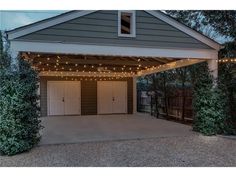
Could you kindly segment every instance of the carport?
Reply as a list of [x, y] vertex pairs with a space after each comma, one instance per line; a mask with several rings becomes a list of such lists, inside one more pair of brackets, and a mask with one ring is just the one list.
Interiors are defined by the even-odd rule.
[[147, 75], [204, 62], [207, 62], [213, 77], [217, 78], [218, 68], [218, 52], [221, 47], [218, 43], [182, 24], [160, 11], [135, 10], [131, 11], [72, 11], [22, 27], [6, 32], [10, 41], [12, 58], [18, 57], [28, 61], [35, 70], [39, 72], [40, 98], [39, 104], [44, 127], [41, 144], [71, 143], [96, 141], [149, 138], [172, 136], [185, 136], [191, 133], [191, 127], [163, 120], [151, 118], [150, 116], [137, 114], [137, 78]]

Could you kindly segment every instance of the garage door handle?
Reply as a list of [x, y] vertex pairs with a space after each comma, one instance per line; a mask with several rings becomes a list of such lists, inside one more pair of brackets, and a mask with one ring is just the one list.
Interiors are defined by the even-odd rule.
[[113, 96], [112, 101], [115, 101], [115, 98]]
[[64, 96], [62, 99], [62, 102], [64, 102]]

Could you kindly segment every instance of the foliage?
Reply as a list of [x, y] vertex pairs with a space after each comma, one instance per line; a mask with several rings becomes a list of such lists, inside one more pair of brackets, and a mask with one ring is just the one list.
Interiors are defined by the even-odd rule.
[[211, 38], [215, 38], [217, 34], [233, 40], [234, 42], [236, 39], [236, 29], [235, 31], [236, 23], [236, 11], [217, 10], [213, 11], [206, 10], [206, 11], [202, 10], [200, 11], [188, 10], [179, 10], [175, 11], [166, 11], [166, 12], [177, 20], [198, 31]]
[[[223, 39], [227, 39], [229, 42], [224, 43], [224, 48], [220, 50], [219, 55], [220, 58], [235, 58], [236, 56], [236, 21], [236, 11], [227, 11], [222, 10], [218, 11], [165, 11], [177, 20], [209, 37], [214, 39], [218, 35]], [[223, 132], [227, 131], [228, 133], [232, 132], [230, 127], [232, 127], [230, 121], [235, 120], [236, 92], [235, 86], [236, 80], [236, 63], [221, 63], [219, 66], [219, 75], [218, 86], [213, 92], [215, 97], [209, 97], [209, 99], [218, 99], [223, 95], [222, 99], [218, 102], [222, 104], [221, 109], [225, 115], [224, 119], [225, 131], [221, 131]], [[194, 85], [197, 85], [199, 74], [200, 72], [195, 71], [199, 69], [199, 65], [194, 66], [190, 66], [191, 83]]]
[[235, 31], [236, 25], [236, 11], [231, 10], [218, 10], [210, 11], [206, 10], [208, 11], [202, 11], [202, 13], [205, 17], [207, 21], [207, 23], [211, 24], [211, 25], [219, 34], [230, 37], [231, 38], [235, 41], [236, 39], [236, 29]]
[[19, 69], [14, 71], [9, 68], [5, 67], [0, 68], [0, 150], [1, 154], [12, 155], [29, 150], [37, 144], [39, 140], [40, 121], [38, 119], [39, 115], [37, 90], [38, 88], [38, 82], [37, 73], [33, 70], [31, 68], [29, 63], [21, 59], [18, 61], [19, 65]]
[[228, 102], [226, 99], [226, 94], [224, 85], [220, 84], [220, 83], [216, 86], [211, 75], [206, 63], [202, 63], [195, 67], [195, 72], [198, 73], [198, 77], [196, 79], [194, 87], [193, 108], [195, 114], [193, 128], [194, 130], [202, 133], [205, 135], [212, 135], [225, 133], [232, 133], [230, 125], [228, 119], [229, 121], [228, 111], [227, 106]]
[[167, 13], [178, 21], [201, 33], [211, 38], [215, 38], [217, 34], [213, 27], [208, 21], [206, 17], [203, 15], [203, 11], [201, 10], [174, 10], [170, 11], [166, 11]]
[[2, 32], [0, 30], [0, 69], [2, 68], [6, 68], [10, 66], [10, 57], [7, 51], [8, 49], [9, 48], [5, 46], [5, 50], [4, 47], [3, 39], [4, 39]]

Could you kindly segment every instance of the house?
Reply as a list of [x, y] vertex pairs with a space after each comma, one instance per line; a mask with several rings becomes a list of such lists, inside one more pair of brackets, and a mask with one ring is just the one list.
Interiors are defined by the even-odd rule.
[[64, 115], [85, 115], [108, 114], [132, 114], [136, 112], [137, 106], [136, 93], [137, 95], [136, 82], [137, 77], [145, 75], [207, 61], [210, 69], [214, 77], [217, 77], [217, 66], [218, 52], [221, 46], [219, 44], [205, 36], [182, 24], [160, 11], [146, 11], [142, 10], [138, 11], [119, 11], [115, 10], [109, 11], [104, 11], [72, 11], [44, 20], [12, 30], [7, 32], [11, 47], [12, 57], [18, 56], [26, 60], [30, 61], [33, 67], [39, 71], [40, 83], [40, 98], [41, 116]]

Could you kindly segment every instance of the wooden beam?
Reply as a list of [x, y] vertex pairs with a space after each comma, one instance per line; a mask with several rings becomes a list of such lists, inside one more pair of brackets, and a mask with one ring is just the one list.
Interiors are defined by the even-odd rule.
[[89, 67], [87, 64], [85, 68], [83, 65], [76, 65], [78, 66], [72, 65], [58, 65], [52, 64], [54, 65], [46, 64], [41, 64], [39, 65], [32, 65], [39, 69], [40, 70], [46, 70], [44, 71], [50, 70], [57, 71], [55, 70], [62, 71], [74, 71], [78, 70], [79, 71], [87, 71], [96, 72], [100, 69], [106, 70], [108, 73], [108, 71], [113, 72], [136, 72], [145, 68], [141, 68], [141, 66], [138, 70], [137, 67], [123, 67], [105, 66], [106, 67], [102, 66], [101, 67], [97, 66], [91, 67], [91, 64]]
[[198, 59], [184, 59], [182, 60], [177, 60], [179, 61], [172, 62], [162, 65], [158, 67], [153, 68], [146, 70], [142, 70], [137, 73], [138, 76], [143, 76], [151, 74], [160, 72], [169, 70], [182, 67], [195, 64], [200, 63], [208, 60]]
[[65, 71], [60, 72], [50, 71], [51, 72], [45, 71], [43, 71], [39, 73], [39, 76], [60, 76], [67, 77], [65, 76], [70, 77], [78, 77], [82, 76], [83, 78], [83, 76], [88, 77], [86, 76], [91, 77], [132, 77], [136, 75], [135, 73], [131, 74], [132, 73], [102, 73], [96, 72], [98, 73], [89, 72], [91, 73], [87, 72], [63, 72]]
[[123, 60], [118, 58], [116, 59], [105, 59], [107, 60], [101, 59], [85, 59], [87, 60], [80, 58], [82, 59], [75, 59], [67, 58], [59, 59], [55, 57], [54, 58], [50, 57], [49, 61], [47, 58], [39, 58], [37, 57], [33, 59], [33, 63], [35, 64], [40, 62], [45, 63], [56, 63], [58, 59], [59, 61], [59, 63], [66, 64], [66, 62], [70, 63], [71, 64], [85, 64], [92, 65], [92, 64], [97, 65], [101, 64], [104, 65], [114, 65], [121, 66], [126, 65], [127, 67], [130, 66], [137, 66], [141, 65], [144, 67], [157, 66], [161, 64], [163, 64], [163, 61], [162, 63], [159, 61], [140, 61], [140, 62], [133, 60]]

